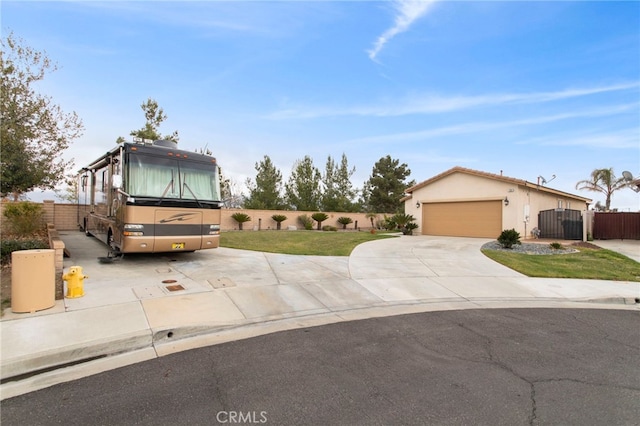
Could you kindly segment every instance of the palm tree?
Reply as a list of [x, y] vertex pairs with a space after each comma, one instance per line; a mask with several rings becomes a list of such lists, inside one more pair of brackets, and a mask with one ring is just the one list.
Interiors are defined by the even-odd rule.
[[374, 220], [375, 219], [377, 218], [377, 214], [372, 212], [368, 212], [370, 213], [366, 213], [365, 217], [369, 219], [371, 223], [371, 228], [374, 229], [375, 229]]
[[239, 230], [242, 231], [243, 229], [243, 223], [248, 222], [252, 219], [251, 218], [248, 214], [239, 212], [238, 212], [231, 215], [232, 218], [237, 221], [239, 226]]
[[275, 214], [271, 217], [277, 224], [277, 230], [281, 230], [281, 222], [285, 221], [287, 218], [287, 216], [280, 214]]
[[603, 193], [606, 197], [605, 202], [605, 211], [610, 211], [611, 197], [614, 192], [626, 186], [626, 182], [624, 177], [617, 178], [614, 173], [613, 168], [606, 169], [596, 169], [592, 171], [590, 180], [581, 180], [576, 185], [576, 189], [581, 190], [586, 190]]
[[325, 213], [321, 212], [317, 212], [311, 215], [312, 219], [316, 221], [317, 223], [317, 230], [321, 230], [321, 223], [326, 220], [330, 217]]
[[343, 225], [343, 229], [346, 229], [346, 226], [354, 221], [349, 217], [339, 217], [337, 220], [337, 222]]

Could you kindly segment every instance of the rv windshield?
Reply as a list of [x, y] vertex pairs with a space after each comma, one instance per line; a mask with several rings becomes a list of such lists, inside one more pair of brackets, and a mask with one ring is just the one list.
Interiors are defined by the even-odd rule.
[[131, 153], [129, 159], [127, 191], [131, 196], [167, 199], [183, 199], [201, 201], [219, 201], [219, 183], [217, 170], [214, 165], [181, 159], [139, 155]]

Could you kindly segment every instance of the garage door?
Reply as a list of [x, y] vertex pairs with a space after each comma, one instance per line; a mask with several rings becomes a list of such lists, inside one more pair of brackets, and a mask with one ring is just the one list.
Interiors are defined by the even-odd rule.
[[453, 202], [443, 203], [423, 203], [422, 220], [422, 234], [427, 235], [497, 238], [502, 231], [502, 203], [499, 199], [492, 201]]

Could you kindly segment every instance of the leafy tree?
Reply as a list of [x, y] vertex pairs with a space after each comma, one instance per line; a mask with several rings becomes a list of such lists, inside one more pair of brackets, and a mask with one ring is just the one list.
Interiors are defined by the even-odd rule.
[[1, 79], [0, 140], [1, 144], [0, 173], [0, 195], [4, 196], [11, 195], [15, 201], [23, 194], [36, 188], [45, 189], [54, 189], [57, 184], [64, 179], [65, 171], [73, 165], [73, 160], [65, 161], [60, 158], [62, 152], [68, 148], [71, 141], [81, 136], [84, 129], [81, 121], [75, 112], [66, 115], [59, 106], [54, 104], [51, 97], [36, 93], [33, 86], [43, 79], [49, 71], [55, 71], [57, 68], [44, 53], [25, 46], [22, 39], [16, 39], [11, 32], [1, 43], [0, 59]]
[[405, 163], [400, 164], [399, 160], [393, 159], [388, 155], [375, 163], [369, 180], [365, 184], [364, 191], [364, 197], [369, 211], [373, 212], [390, 213], [398, 213], [403, 211], [403, 206], [400, 200], [407, 188], [414, 185], [414, 181], [406, 182], [406, 178], [410, 175], [411, 171]]
[[321, 176], [319, 170], [313, 165], [313, 161], [309, 156], [305, 156], [303, 160], [296, 161], [289, 180], [285, 187], [285, 194], [286, 200], [294, 209], [312, 211], [318, 210], [321, 196], [320, 187]]
[[241, 192], [238, 187], [238, 185], [234, 179], [226, 177], [222, 172], [222, 168], [218, 167], [220, 183], [221, 199], [223, 203], [226, 208], [241, 208], [243, 205], [243, 198]]
[[606, 197], [605, 202], [604, 211], [610, 211], [611, 199], [614, 192], [627, 186], [624, 177], [617, 178], [612, 167], [607, 169], [596, 169], [592, 171], [590, 179], [579, 181], [576, 185], [576, 189], [581, 190], [586, 190], [603, 193]]
[[62, 189], [54, 189], [57, 198], [68, 203], [77, 203], [79, 194], [78, 193], [78, 183], [76, 175], [72, 174], [67, 174], [64, 181], [66, 188]]
[[249, 189], [249, 195], [244, 204], [245, 208], [252, 209], [257, 209], [278, 210], [284, 208], [284, 203], [281, 195], [282, 191], [282, 175], [272, 162], [269, 156], [265, 155], [262, 161], [254, 165], [257, 172], [255, 183], [248, 178], [246, 184]]
[[332, 157], [328, 157], [325, 170], [322, 181], [324, 188], [321, 200], [321, 206], [323, 210], [328, 211], [341, 212], [354, 211], [356, 205], [353, 201], [358, 192], [353, 188], [351, 181], [351, 177], [355, 171], [355, 167], [349, 169], [347, 157], [343, 152], [340, 165], [336, 165]]
[[[130, 136], [151, 140], [171, 140], [177, 143], [179, 139], [178, 131], [174, 131], [171, 135], [166, 135], [162, 136], [159, 130], [160, 125], [168, 118], [164, 111], [153, 98], [148, 98], [141, 106], [145, 116], [146, 121], [144, 126], [140, 129], [131, 131]], [[122, 137], [118, 137], [116, 141], [117, 143], [121, 143], [126, 140]]]

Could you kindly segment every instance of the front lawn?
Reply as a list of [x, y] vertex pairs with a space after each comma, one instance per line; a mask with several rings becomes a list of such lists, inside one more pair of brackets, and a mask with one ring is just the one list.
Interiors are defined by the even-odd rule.
[[277, 253], [300, 255], [341, 256], [349, 256], [352, 250], [361, 243], [383, 238], [389, 238], [395, 236], [387, 233], [376, 233], [352, 231], [344, 232], [298, 230], [294, 231], [282, 230], [268, 230], [264, 231], [226, 231], [221, 233], [220, 240], [220, 246], [230, 248]]
[[562, 278], [595, 279], [621, 281], [640, 281], [640, 263], [633, 260], [619, 253], [604, 249], [597, 249], [578, 247], [579, 252], [570, 254], [546, 255], [533, 255], [521, 253], [512, 253], [507, 251], [487, 250], [481, 250], [489, 258], [525, 275], [532, 277]]

